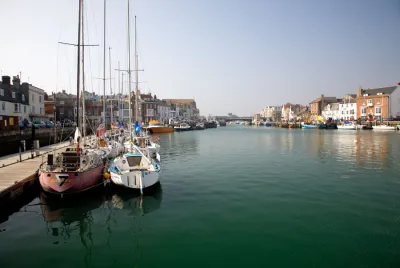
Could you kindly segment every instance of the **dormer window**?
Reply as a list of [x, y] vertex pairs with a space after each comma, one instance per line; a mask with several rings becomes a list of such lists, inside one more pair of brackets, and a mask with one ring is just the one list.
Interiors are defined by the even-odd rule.
[[12, 98], [15, 98], [15, 92], [12, 92]]
[[22, 101], [25, 101], [25, 97], [22, 93]]
[[382, 93], [377, 93], [377, 95], [382, 95]]
[[370, 94], [363, 94], [363, 96], [368, 96]]

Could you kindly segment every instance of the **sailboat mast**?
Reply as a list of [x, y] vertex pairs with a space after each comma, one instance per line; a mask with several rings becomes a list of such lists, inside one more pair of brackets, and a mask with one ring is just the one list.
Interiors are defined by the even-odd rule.
[[110, 78], [109, 76], [110, 86], [111, 101], [110, 122], [110, 127], [112, 130], [113, 116], [113, 94], [112, 89], [111, 72], [111, 48], [109, 45], [109, 68]]
[[81, 33], [81, 29], [82, 5], [82, 0], [78, 0], [79, 2], [79, 11], [78, 30], [78, 42], [77, 49], [78, 47], [77, 60], [77, 108], [76, 127], [79, 128], [79, 100], [80, 82], [80, 51]]
[[105, 80], [106, 64], [106, 0], [104, 0], [104, 17], [103, 42], [103, 123], [106, 124], [106, 119], [105, 115], [106, 111], [106, 98], [105, 100], [106, 94], [106, 84]]
[[82, 131], [83, 143], [85, 146], [85, 138], [86, 126], [85, 117], [86, 113], [85, 104], [85, 77], [84, 58], [84, 5], [83, 0], [82, 1], [82, 16], [81, 14], [82, 22], [82, 67]]
[[137, 36], [136, 19], [136, 15], [135, 17], [135, 79], [136, 83], [135, 90], [136, 94], [135, 103], [135, 122], [138, 121], [138, 113], [139, 109], [138, 104], [139, 99], [138, 88], [138, 68], [137, 51]]
[[128, 80], [129, 100], [129, 130], [130, 135], [131, 139], [133, 135], [132, 132], [132, 109], [131, 104], [132, 106], [131, 95], [131, 80], [130, 53], [130, 11], [129, 0], [127, 0], [128, 6], [127, 10], [128, 14], [127, 13], [128, 23], [128, 28], [127, 26], [128, 34], [128, 77], [129, 75]]
[[118, 113], [119, 121], [122, 116], [121, 115], [120, 101], [121, 103], [121, 86], [120, 82], [121, 84], [120, 69], [120, 63], [118, 60], [118, 85], [119, 89], [118, 104]]

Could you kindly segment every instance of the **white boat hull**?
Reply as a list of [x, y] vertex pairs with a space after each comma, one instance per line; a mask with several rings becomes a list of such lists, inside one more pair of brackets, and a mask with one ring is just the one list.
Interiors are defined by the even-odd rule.
[[347, 130], [356, 130], [357, 128], [357, 126], [355, 125], [338, 125], [337, 127], [338, 129]]
[[160, 182], [159, 172], [155, 171], [146, 171], [134, 170], [136, 171], [131, 171], [121, 174], [116, 173], [114, 172], [110, 172], [111, 174], [111, 181], [117, 185], [122, 186], [129, 188], [136, 189], [144, 189], [152, 186]]
[[373, 130], [387, 131], [391, 131], [396, 130], [396, 127], [394, 126], [390, 126], [382, 125], [384, 126], [380, 125], [382, 126], [372, 126]]

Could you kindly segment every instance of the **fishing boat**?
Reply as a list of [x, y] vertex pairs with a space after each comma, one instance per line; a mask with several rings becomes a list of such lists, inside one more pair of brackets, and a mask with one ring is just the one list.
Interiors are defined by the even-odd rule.
[[[81, 69], [81, 59], [83, 64], [83, 48], [83, 26], [81, 32], [81, 27], [83, 24], [83, 1], [79, 0], [79, 17], [77, 55], [77, 105], [76, 128], [74, 138], [74, 144], [68, 147], [63, 151], [54, 155], [48, 153], [47, 160], [40, 165], [38, 173], [41, 187], [47, 192], [57, 194], [69, 194], [82, 192], [104, 183], [103, 179], [104, 161], [108, 151], [96, 148], [86, 144], [85, 136], [82, 135], [79, 128], [80, 119], [79, 115], [80, 109], [80, 97], [79, 99], [81, 80], [81, 71], [83, 78], [84, 68]], [[83, 135], [85, 133], [85, 115], [84, 94], [82, 94], [83, 123]]]
[[318, 127], [316, 125], [306, 124], [308, 123], [302, 122], [301, 124], [302, 128], [307, 129], [315, 129]]
[[194, 126], [194, 130], [205, 130], [205, 126], [204, 123], [197, 123], [195, 127]]
[[191, 130], [191, 126], [186, 123], [183, 123], [179, 124], [180, 125], [174, 127], [174, 130], [179, 132], [183, 131], [187, 131]]
[[157, 133], [170, 133], [174, 131], [174, 128], [169, 126], [166, 126], [162, 124], [157, 120], [152, 120], [149, 122], [149, 126], [145, 128], [150, 134]]
[[[132, 111], [130, 106], [129, 113], [129, 126], [130, 138], [124, 146], [129, 150], [121, 156], [116, 157], [109, 165], [109, 169], [111, 180], [115, 184], [129, 188], [136, 189], [140, 189], [141, 194], [143, 194], [143, 189], [153, 186], [159, 182], [159, 175], [161, 171], [160, 156], [155, 148], [156, 152], [151, 152], [149, 147], [151, 146], [150, 140], [145, 136], [139, 136], [141, 129], [137, 119], [137, 113], [136, 111], [135, 130], [136, 137], [132, 140], [133, 136], [132, 127]], [[138, 59], [136, 49], [136, 16], [135, 18], [135, 61], [136, 83], [136, 94], [138, 94]], [[129, 18], [130, 10], [128, 1], [127, 15], [128, 19], [128, 70], [130, 70], [130, 57]], [[131, 99], [131, 76], [129, 71], [129, 99]], [[138, 108], [138, 99], [136, 99], [135, 107]]]
[[396, 127], [395, 126], [383, 125], [375, 125], [377, 126], [372, 126], [373, 130], [386, 131], [391, 131], [396, 130]]

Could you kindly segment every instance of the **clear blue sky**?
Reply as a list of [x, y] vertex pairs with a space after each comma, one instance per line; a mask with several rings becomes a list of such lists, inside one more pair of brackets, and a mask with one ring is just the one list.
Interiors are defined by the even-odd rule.
[[[134, 14], [138, 19], [138, 51], [140, 59], [140, 67], [146, 70], [139, 75], [143, 92], [150, 91], [160, 98], [195, 98], [202, 114], [222, 115], [232, 112], [241, 115], [251, 115], [267, 105], [278, 105], [288, 102], [306, 104], [321, 95], [340, 97], [347, 93], [355, 93], [358, 87], [375, 87], [395, 84], [400, 78], [400, 0], [311, 0], [307, 1], [285, 0], [274, 1], [260, 0], [131, 0], [132, 26]], [[64, 89], [72, 93], [76, 91], [76, 52], [74, 48], [58, 45], [58, 41], [77, 42], [77, 0], [0, 0], [1, 39], [0, 44], [0, 68], [3, 74], [14, 75], [21, 71], [23, 80], [43, 88], [48, 92]], [[107, 0], [107, 45], [112, 47], [112, 69], [116, 68], [119, 60], [122, 68], [126, 68], [126, 0]], [[102, 45], [103, 15], [103, 0], [86, 0], [86, 31], [85, 42]], [[102, 77], [102, 46], [86, 52], [86, 64], [87, 90], [102, 93], [102, 82], [90, 77]], [[118, 89], [118, 80], [112, 80], [114, 91]], [[107, 78], [109, 73], [107, 49]], [[117, 72], [113, 71], [112, 76], [118, 78]]]

